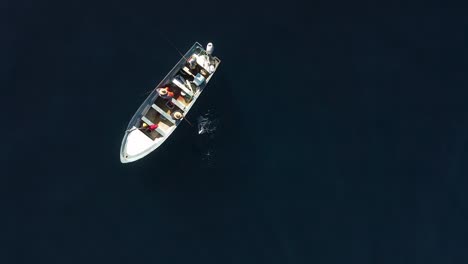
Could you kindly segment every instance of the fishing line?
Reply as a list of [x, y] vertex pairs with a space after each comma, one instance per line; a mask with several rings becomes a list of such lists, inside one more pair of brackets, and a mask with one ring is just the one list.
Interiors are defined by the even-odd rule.
[[188, 60], [176, 46], [172, 41], [170, 41], [168, 37], [162, 33], [162, 30], [158, 30], [159, 33], [162, 37], [163, 38], [180, 54], [188, 63]]

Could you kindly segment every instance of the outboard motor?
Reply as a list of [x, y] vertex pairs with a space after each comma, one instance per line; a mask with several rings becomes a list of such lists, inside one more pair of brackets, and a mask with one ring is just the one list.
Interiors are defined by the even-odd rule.
[[212, 43], [211, 42], [207, 44], [206, 50], [207, 54], [212, 55], [213, 51], [214, 51], [214, 47]]
[[206, 49], [206, 53], [208, 54], [209, 68], [209, 72], [212, 73], [215, 71], [214, 62], [212, 59], [213, 59], [211, 56], [214, 50], [214, 45], [210, 42], [209, 44], [208, 42]]

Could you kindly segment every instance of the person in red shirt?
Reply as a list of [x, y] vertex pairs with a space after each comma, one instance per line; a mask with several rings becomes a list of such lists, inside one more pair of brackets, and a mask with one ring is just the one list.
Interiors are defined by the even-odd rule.
[[157, 129], [158, 127], [158, 125], [157, 124], [153, 124], [148, 126], [147, 124], [143, 122], [141, 127], [137, 128], [138, 127], [135, 127], [131, 129], [127, 130], [127, 132], [131, 132], [137, 129], [141, 130], [145, 130], [149, 132], [151, 132]]
[[150, 132], [155, 130], [159, 127], [158, 126], [157, 124], [153, 124], [149, 126], [148, 127], [148, 131]]
[[143, 122], [142, 126], [138, 129], [144, 129], [149, 132], [156, 130], [158, 127], [158, 125], [156, 124], [149, 125]]

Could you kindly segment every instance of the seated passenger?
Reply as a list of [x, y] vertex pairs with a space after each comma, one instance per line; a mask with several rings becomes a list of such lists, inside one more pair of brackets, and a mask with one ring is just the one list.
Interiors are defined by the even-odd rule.
[[163, 88], [158, 88], [156, 89], [158, 93], [162, 98], [166, 99], [170, 99], [174, 97], [174, 92], [170, 90], [168, 86], [167, 86]]
[[175, 111], [172, 116], [173, 116], [174, 119], [179, 120], [183, 117], [182, 113], [178, 111]]
[[158, 125], [156, 124], [149, 125], [144, 122], [143, 122], [141, 127], [138, 129], [144, 129], [149, 132], [156, 130], [158, 127]]
[[187, 62], [188, 62], [189, 68], [192, 70], [194, 70], [196, 66], [196, 57], [193, 55], [192, 55]]
[[147, 131], [150, 132], [155, 130], [159, 127], [158, 126], [157, 124], [153, 124], [149, 126], [148, 125]]

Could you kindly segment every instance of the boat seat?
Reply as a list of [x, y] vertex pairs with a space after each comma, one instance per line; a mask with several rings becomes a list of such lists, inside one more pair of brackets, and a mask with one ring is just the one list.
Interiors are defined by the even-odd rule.
[[178, 80], [175, 78], [171, 81], [177, 86], [184, 92], [190, 96], [193, 97], [193, 92], [182, 83]]
[[[149, 126], [154, 124], [153, 122], [149, 120], [146, 116], [144, 116], [140, 119], [142, 119], [142, 121], [149, 125]], [[159, 126], [154, 130], [162, 136], [165, 136], [165, 133]]]
[[171, 101], [170, 102], [178, 107], [179, 109], [184, 110], [185, 110], [185, 105], [184, 105], [176, 99], [175, 98], [171, 98]]
[[192, 76], [193, 78], [194, 76], [194, 75], [190, 70], [188, 67], [183, 67], [183, 71], [188, 74]]
[[165, 111], [155, 104], [152, 104], [152, 108], [156, 110], [157, 112], [161, 114], [161, 116], [162, 116], [173, 124], [175, 124], [175, 122], [173, 118], [167, 113]]

